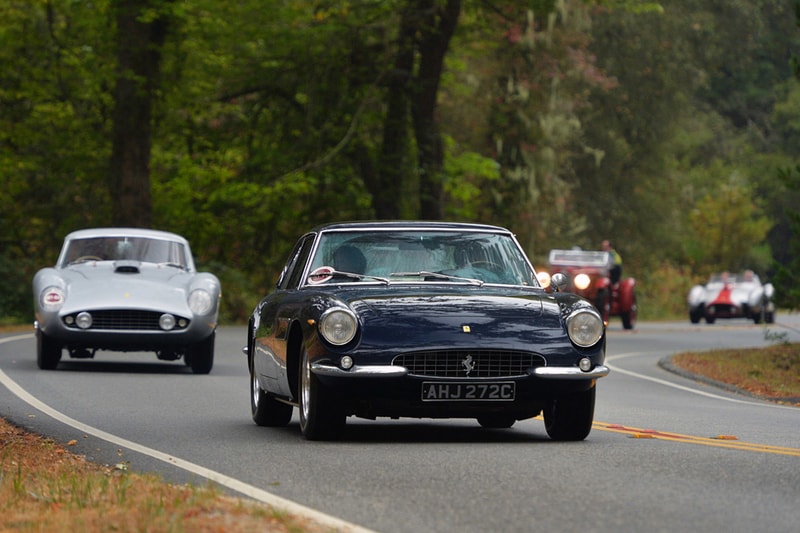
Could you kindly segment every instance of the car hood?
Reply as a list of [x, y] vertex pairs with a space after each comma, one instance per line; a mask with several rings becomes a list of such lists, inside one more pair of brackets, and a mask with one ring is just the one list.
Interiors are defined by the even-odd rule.
[[184, 315], [188, 313], [187, 298], [187, 290], [192, 274], [173, 267], [128, 261], [88, 263], [62, 269], [60, 273], [66, 283], [66, 297], [62, 313], [68, 313], [74, 310], [115, 308], [160, 310]]
[[427, 349], [469, 347], [484, 347], [493, 349], [530, 350], [530, 345], [563, 344], [567, 338], [562, 319], [560, 307], [555, 298], [539, 290], [492, 288], [467, 288], [455, 295], [452, 291], [440, 291], [428, 289], [400, 291], [396, 289], [352, 292], [340, 295], [350, 308], [358, 314], [361, 325], [360, 350], [385, 350], [387, 346], [400, 351]]

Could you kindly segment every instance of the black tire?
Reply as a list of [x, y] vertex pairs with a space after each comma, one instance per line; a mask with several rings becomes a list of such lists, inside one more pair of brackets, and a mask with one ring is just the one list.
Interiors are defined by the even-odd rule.
[[477, 421], [482, 427], [492, 429], [505, 429], [510, 428], [516, 423], [516, 418], [509, 415], [502, 415], [495, 414], [491, 415], [484, 415], [477, 417]]
[[609, 290], [605, 289], [601, 289], [596, 293], [594, 304], [600, 314], [603, 321], [608, 323], [610, 316], [610, 307], [611, 307]]
[[638, 310], [637, 302], [634, 296], [632, 303], [631, 308], [626, 312], [621, 313], [621, 317], [624, 330], [630, 330], [634, 328], [636, 323]]
[[546, 430], [551, 439], [559, 441], [577, 441], [584, 440], [590, 432], [592, 427], [595, 403], [596, 387], [594, 386], [586, 391], [554, 399], [548, 402], [544, 410], [544, 418]]
[[291, 405], [284, 403], [278, 401], [266, 393], [260, 386], [251, 365], [250, 377], [251, 389], [250, 399], [252, 416], [255, 423], [260, 426], [275, 427], [284, 427], [288, 425], [292, 418], [293, 408]]
[[765, 323], [770, 324], [774, 323], [775, 321], [775, 316], [774, 311], [767, 311], [765, 314]]
[[303, 347], [300, 359], [298, 397], [301, 431], [307, 440], [328, 440], [337, 438], [346, 423], [346, 418], [336, 395], [321, 383], [318, 377], [311, 372], [310, 362], [306, 351]]
[[715, 322], [716, 318], [715, 316], [707, 315], [706, 314], [705, 319], [707, 324], [712, 324]]
[[690, 322], [693, 324], [698, 324], [703, 316], [703, 313], [701, 309], [696, 310], [698, 311], [690, 311], [689, 316]]
[[60, 361], [62, 354], [62, 346], [53, 339], [42, 332], [42, 330], [36, 329], [37, 347], [37, 364], [40, 369], [45, 370], [50, 370], [55, 369]]
[[210, 336], [203, 340], [187, 347], [185, 355], [186, 363], [192, 370], [194, 374], [209, 374], [213, 367], [214, 359], [215, 331]]

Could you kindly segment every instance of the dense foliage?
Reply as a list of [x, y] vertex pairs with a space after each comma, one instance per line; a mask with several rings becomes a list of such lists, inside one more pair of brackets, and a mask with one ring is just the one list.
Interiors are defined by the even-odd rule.
[[54, 262], [63, 236], [72, 229], [113, 224], [147, 225], [180, 233], [190, 239], [200, 265], [220, 275], [224, 285], [224, 320], [241, 320], [273, 282], [296, 236], [315, 224], [330, 220], [423, 217], [494, 223], [512, 227], [537, 265], [544, 266], [549, 248], [579, 246], [596, 249], [603, 238], [614, 240], [624, 257], [626, 274], [638, 277], [643, 317], [684, 311], [687, 287], [713, 270], [752, 268], [769, 279], [778, 265], [796, 265], [798, 249], [792, 221], [800, 195], [777, 169], [794, 167], [800, 147], [800, 87], [790, 68], [800, 46], [791, 3], [784, 0], [666, 0], [658, 3], [635, 0], [357, 0], [353, 1], [209, 0], [6, 0], [0, 34], [0, 320], [31, 320], [30, 280], [37, 269]]

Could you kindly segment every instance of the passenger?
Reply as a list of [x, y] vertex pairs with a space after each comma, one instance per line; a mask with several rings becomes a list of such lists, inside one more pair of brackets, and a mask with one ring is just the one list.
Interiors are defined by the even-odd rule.
[[366, 269], [366, 259], [362, 252], [357, 248], [351, 245], [345, 245], [339, 247], [334, 253], [334, 267], [336, 271], [358, 274], [364, 274]]

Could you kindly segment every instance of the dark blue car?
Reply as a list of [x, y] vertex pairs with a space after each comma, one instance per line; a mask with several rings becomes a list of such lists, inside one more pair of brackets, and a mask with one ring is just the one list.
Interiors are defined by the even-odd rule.
[[511, 231], [490, 225], [428, 222], [359, 222], [324, 225], [299, 238], [273, 291], [257, 304], [249, 321], [246, 352], [251, 379], [251, 405], [254, 422], [263, 426], [287, 426], [295, 406], [299, 408], [301, 430], [308, 440], [336, 438], [348, 417], [474, 418], [484, 428], [510, 428], [516, 421], [543, 414], [547, 434], [555, 440], [584, 440], [593, 423], [596, 379], [605, 376], [605, 325], [593, 305], [576, 295], [558, 291], [546, 292]]

